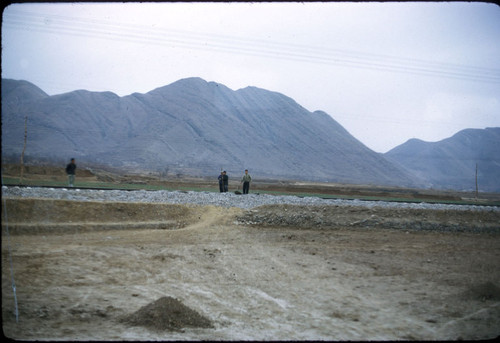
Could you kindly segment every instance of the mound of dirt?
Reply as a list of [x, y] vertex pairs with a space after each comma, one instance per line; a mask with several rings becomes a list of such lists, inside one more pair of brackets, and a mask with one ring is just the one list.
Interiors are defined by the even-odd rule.
[[123, 322], [133, 326], [142, 326], [157, 331], [177, 331], [185, 327], [200, 328], [213, 328], [211, 321], [194, 310], [186, 306], [176, 299], [171, 297], [163, 297], [143, 307], [123, 320]]
[[354, 206], [308, 205], [273, 204], [260, 206], [245, 212], [237, 217], [238, 222], [245, 225], [272, 227], [292, 227], [306, 229], [312, 228], [321, 229], [336, 229], [348, 227], [357, 227], [367, 229], [390, 229], [424, 231], [487, 233], [498, 233], [499, 213], [492, 211], [454, 211], [439, 209], [393, 208]]

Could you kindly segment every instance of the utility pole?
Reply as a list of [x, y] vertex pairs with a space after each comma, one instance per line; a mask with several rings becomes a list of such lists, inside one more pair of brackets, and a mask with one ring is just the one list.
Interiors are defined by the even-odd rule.
[[24, 144], [23, 149], [21, 154], [20, 165], [21, 163], [20, 178], [20, 184], [24, 183], [23, 182], [24, 166], [24, 155], [26, 147], [27, 139], [27, 116], [25, 116], [25, 123], [24, 140]]
[[476, 194], [475, 196], [477, 200], [478, 196], [478, 165], [476, 162], [476, 167], [475, 180], [476, 190]]

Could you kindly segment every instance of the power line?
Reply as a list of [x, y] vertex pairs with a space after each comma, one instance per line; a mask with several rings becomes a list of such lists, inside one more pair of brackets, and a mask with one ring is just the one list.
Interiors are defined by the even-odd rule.
[[18, 14], [12, 14], [4, 19], [4, 25], [12, 28], [30, 31], [105, 39], [110, 39], [142, 44], [153, 44], [165, 47], [196, 49], [205, 51], [210, 50], [278, 59], [342, 66], [364, 69], [460, 79], [465, 80], [496, 83], [500, 82], [500, 69], [497, 69], [427, 61], [417, 59], [391, 56], [295, 44], [266, 41], [255, 39], [221, 35], [191, 32], [120, 23], [111, 23], [97, 20], [53, 15], [47, 16], [25, 12]]

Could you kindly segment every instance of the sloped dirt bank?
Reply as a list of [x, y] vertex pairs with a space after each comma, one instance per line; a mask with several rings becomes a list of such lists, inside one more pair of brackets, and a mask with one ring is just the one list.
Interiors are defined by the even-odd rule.
[[[204, 211], [192, 206], [169, 204], [159, 204], [151, 203], [141, 204], [126, 202], [85, 202], [65, 200], [43, 199], [7, 198], [5, 204], [7, 208], [7, 218], [11, 234], [48, 234], [52, 233], [69, 234], [95, 230], [138, 229], [179, 229], [200, 219], [199, 214]], [[6, 225], [5, 212], [2, 212], [2, 226]]]
[[[6, 337], [24, 340], [397, 340], [444, 340], [493, 338], [500, 335], [500, 238], [498, 213], [450, 212], [425, 212], [385, 209], [361, 210], [357, 208], [268, 206], [247, 211], [235, 208], [157, 204], [111, 203], [25, 199], [6, 199], [10, 235], [6, 237], [6, 226], [2, 231], [2, 325]], [[210, 321], [212, 327], [177, 325], [171, 331], [166, 322], [180, 318], [163, 299], [178, 299], [178, 309], [195, 311]], [[141, 309], [157, 310], [162, 322], [156, 324], [163, 330], [129, 323], [125, 319], [141, 313]], [[16, 323], [14, 293], [11, 280], [15, 281], [18, 310]], [[164, 229], [147, 225], [160, 222], [169, 223]]]

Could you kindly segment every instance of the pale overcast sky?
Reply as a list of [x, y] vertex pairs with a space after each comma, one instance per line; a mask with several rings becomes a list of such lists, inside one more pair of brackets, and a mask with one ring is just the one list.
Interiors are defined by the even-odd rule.
[[500, 127], [500, 7], [491, 3], [442, 2], [288, 3], [76, 3], [13, 3], [4, 9], [2, 21], [2, 78], [31, 81], [51, 96], [80, 89], [95, 91], [111, 91], [121, 96], [137, 92], [144, 93], [186, 77], [198, 77], [223, 84], [234, 90], [248, 86], [254, 86], [285, 94], [310, 111], [321, 110], [327, 112], [354, 136], [374, 151], [385, 152], [411, 138], [434, 141], [446, 138], [465, 128]]

